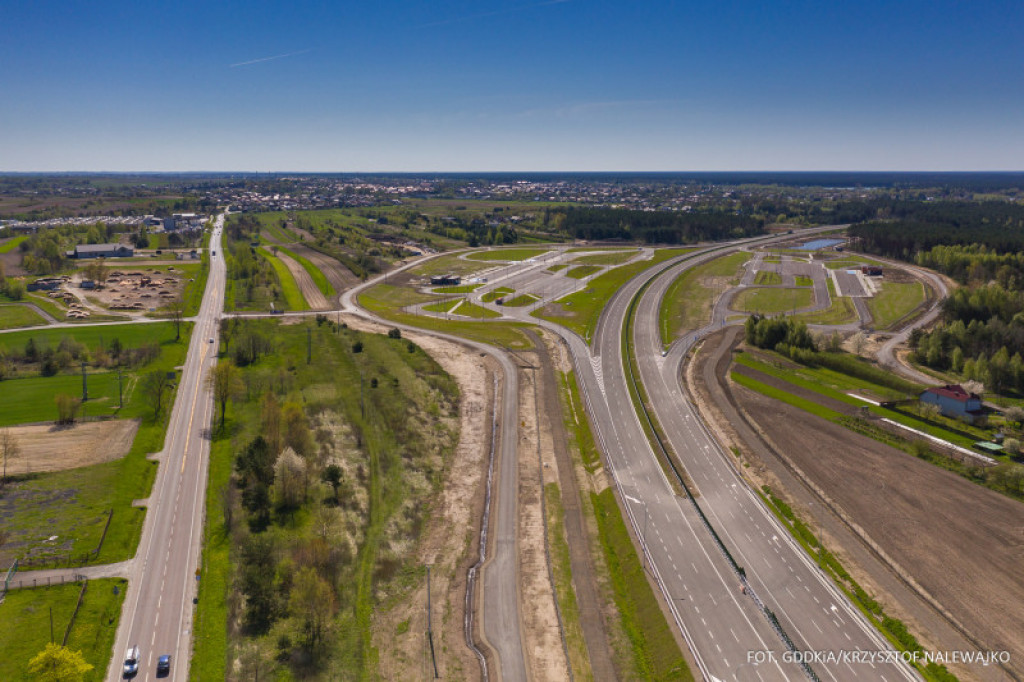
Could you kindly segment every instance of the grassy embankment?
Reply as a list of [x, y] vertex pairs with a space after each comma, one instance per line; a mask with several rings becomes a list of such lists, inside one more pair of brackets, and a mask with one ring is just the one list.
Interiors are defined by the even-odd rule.
[[580, 256], [572, 260], [571, 263], [577, 265], [597, 265], [601, 266], [608, 265], [619, 265], [624, 263], [639, 254], [637, 249], [622, 251], [617, 251]]
[[[855, 390], [879, 399], [891, 399], [916, 395], [919, 387], [867, 363], [843, 354], [830, 354], [842, 359], [847, 371], [826, 368], [794, 367], [787, 361], [776, 360], [774, 354], [759, 352], [755, 358], [748, 353], [738, 354], [736, 362], [774, 377], [795, 387], [828, 397], [879, 417], [883, 417], [964, 448], [971, 449], [973, 443], [992, 435], [983, 430], [942, 417], [932, 418], [919, 415], [913, 406], [886, 408], [871, 405], [845, 394]], [[973, 482], [1018, 499], [1024, 499], [1024, 493], [1012, 471], [1015, 466], [1008, 457], [994, 457], [1003, 464], [987, 469], [963, 463], [933, 451], [927, 442], [909, 432], [899, 434], [886, 430], [866, 419], [841, 413], [792, 392], [768, 385], [733, 371], [730, 376], [736, 383], [896, 448], [957, 474]]]
[[562, 325], [580, 335], [587, 343], [591, 341], [601, 312], [614, 294], [631, 279], [645, 270], [672, 258], [691, 252], [691, 248], [672, 248], [657, 250], [652, 259], [629, 264], [612, 269], [592, 279], [583, 290], [564, 297], [533, 313], [533, 315]]
[[724, 286], [734, 286], [739, 283], [740, 267], [751, 257], [746, 252], [736, 252], [687, 269], [670, 284], [660, 304], [659, 315], [659, 327], [662, 343], [666, 346], [687, 331], [700, 328], [710, 322], [712, 306], [717, 291]]
[[268, 251], [261, 248], [258, 252], [260, 256], [270, 263], [276, 275], [287, 310], [303, 311], [311, 309], [301, 292], [292, 274], [286, 265], [278, 258]]
[[[17, 541], [25, 543], [19, 550], [20, 557], [29, 551], [40, 559], [64, 560], [69, 554], [77, 559], [98, 546], [110, 509], [114, 513], [100, 552], [89, 563], [106, 563], [126, 559], [135, 552], [145, 510], [131, 506], [133, 500], [148, 497], [157, 464], [146, 459], [146, 454], [162, 450], [166, 424], [174, 396], [171, 390], [164, 396], [162, 414], [154, 418], [151, 396], [139, 387], [139, 377], [145, 373], [170, 371], [184, 362], [192, 324], [182, 324], [182, 340], [176, 343], [173, 323], [156, 324], [74, 328], [14, 332], [0, 336], [0, 349], [23, 348], [31, 336], [39, 347], [56, 346], [65, 335], [93, 349], [102, 341], [108, 349], [116, 337], [127, 349], [148, 341], [159, 343], [159, 356], [142, 367], [123, 371], [125, 407], [118, 409], [118, 384], [116, 371], [88, 375], [90, 399], [79, 412], [92, 416], [104, 415], [142, 420], [128, 455], [113, 461], [57, 472], [25, 475], [9, 485], [9, 490], [18, 492], [0, 500], [0, 510], [5, 516], [5, 527]], [[56, 419], [55, 393], [81, 396], [81, 376], [70, 373], [47, 377], [36, 376], [4, 380], [0, 398], [0, 425]], [[61, 540], [57, 546], [46, 539], [54, 534]]]
[[566, 276], [576, 279], [583, 279], [601, 270], [601, 266], [591, 265], [578, 265], [572, 267], [566, 271]]
[[[61, 642], [70, 622], [82, 588], [80, 582], [55, 586], [15, 590], [8, 593], [0, 609], [0, 679], [10, 682], [28, 682], [39, 678], [28, 673], [28, 663], [50, 642], [52, 609], [53, 635], [57, 643]], [[114, 642], [122, 605], [127, 589], [126, 581], [118, 579], [96, 579], [88, 582], [84, 597], [69, 634], [66, 646], [73, 651], [81, 651], [87, 663], [94, 667], [85, 676], [85, 682], [92, 682], [104, 679]], [[113, 593], [116, 586], [118, 594]]]
[[277, 246], [278, 249], [299, 263], [310, 276], [317, 287], [325, 297], [329, 298], [336, 295], [336, 291], [327, 279], [323, 272], [308, 259], [283, 246]]
[[[314, 326], [315, 350], [310, 365], [289, 360], [304, 355], [307, 329], [299, 325], [282, 326], [266, 321], [248, 321], [236, 334], [255, 333], [269, 340], [271, 350], [243, 372], [247, 384], [274, 377], [264, 388], [277, 396], [273, 404], [281, 406], [283, 444], [298, 445], [308, 470], [308, 488], [293, 488], [294, 502], [288, 503], [281, 473], [274, 480], [266, 520], [262, 522], [240, 490], [241, 472], [231, 479], [231, 459], [257, 436], [274, 439], [266, 393], [241, 397], [231, 408], [227, 428], [217, 433], [211, 461], [203, 570], [209, 584], [201, 586], [192, 680], [223, 680], [228, 660], [255, 652], [268, 679], [374, 679], [378, 657], [371, 638], [375, 615], [407, 599], [408, 592], [422, 584], [423, 568], [415, 562], [416, 546], [432, 499], [438, 491], [456, 440], [457, 386], [424, 352], [405, 340], [360, 333], [328, 323]], [[309, 610], [299, 606], [302, 593], [300, 576], [311, 567], [321, 587], [321, 638], [309, 639]], [[264, 614], [254, 604], [264, 585], [246, 581], [256, 566], [273, 577], [292, 576], [296, 582], [271, 588], [279, 606]], [[339, 497], [321, 478], [328, 463], [338, 463], [343, 471]], [[240, 631], [227, 628], [238, 617], [250, 625]], [[248, 595], [245, 603], [231, 595], [240, 592]], [[255, 556], [245, 547], [265, 548]], [[294, 440], [306, 428], [306, 437]]]
[[[693, 679], [645, 574], [642, 563], [630, 538], [612, 489], [607, 487], [602, 493], [586, 492], [583, 488], [580, 503], [588, 524], [593, 523], [600, 549], [591, 551], [599, 588], [599, 596], [618, 612], [620, 618], [607, 621], [614, 662], [624, 679], [661, 680], [689, 680]], [[563, 413], [572, 452], [588, 472], [596, 472], [602, 465], [574, 376], [571, 372], [561, 374]]]
[[542, 255], [549, 252], [549, 249], [531, 248], [510, 248], [506, 249], [498, 249], [486, 251], [472, 252], [467, 256], [470, 260], [485, 261], [522, 261]]
[[36, 311], [26, 306], [25, 305], [0, 305], [0, 329], [10, 329], [42, 325], [46, 324], [45, 319], [39, 315]]

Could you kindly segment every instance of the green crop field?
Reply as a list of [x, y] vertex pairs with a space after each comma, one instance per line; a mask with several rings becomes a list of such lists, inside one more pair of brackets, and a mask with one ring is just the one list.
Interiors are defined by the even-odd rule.
[[567, 296], [533, 313], [534, 315], [560, 324], [579, 334], [589, 343], [592, 337], [601, 312], [614, 293], [631, 279], [645, 270], [670, 259], [694, 251], [689, 248], [658, 249], [652, 259], [625, 265], [609, 270], [589, 281], [585, 289]]
[[741, 311], [768, 314], [774, 314], [788, 312], [809, 306], [814, 303], [814, 295], [812, 290], [804, 288], [750, 288], [742, 290], [733, 300], [732, 309]]
[[22, 305], [0, 305], [0, 329], [9, 329], [41, 325], [46, 324], [46, 320], [30, 307]]
[[739, 282], [740, 267], [751, 257], [748, 253], [736, 252], [687, 269], [669, 286], [661, 302], [659, 312], [659, 327], [662, 343], [666, 345], [686, 331], [699, 328], [710, 321], [711, 309], [714, 297], [726, 286], [733, 286]]
[[[71, 583], [63, 585], [10, 591], [0, 606], [0, 678], [10, 682], [27, 682], [39, 678], [28, 673], [28, 664], [50, 641], [52, 612], [54, 637], [59, 643], [68, 627], [81, 591], [81, 583]], [[89, 581], [81, 606], [71, 627], [67, 645], [71, 651], [81, 651], [85, 661], [94, 668], [84, 677], [86, 682], [103, 680], [112, 651], [122, 604], [128, 587], [126, 581], [119, 579], [99, 579]]]
[[925, 302], [925, 292], [923, 284], [916, 282], [899, 283], [893, 282], [884, 282], [880, 291], [874, 297], [868, 298], [866, 302], [874, 320], [873, 325], [876, 329], [886, 329], [908, 315]]

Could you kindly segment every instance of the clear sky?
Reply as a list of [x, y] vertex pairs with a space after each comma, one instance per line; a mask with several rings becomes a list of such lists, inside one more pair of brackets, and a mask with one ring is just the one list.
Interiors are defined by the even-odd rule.
[[781, 170], [1024, 170], [1024, 1], [868, 0], [706, 0], [702, 1], [524, 0], [202, 1], [62, 1], [4, 2], [0, 14], [0, 163], [1, 171], [233, 170], [260, 171]]

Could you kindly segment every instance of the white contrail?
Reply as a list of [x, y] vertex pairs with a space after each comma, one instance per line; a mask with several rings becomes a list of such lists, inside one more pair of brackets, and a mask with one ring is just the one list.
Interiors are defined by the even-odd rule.
[[228, 68], [233, 68], [248, 65], [275, 60], [283, 58], [295, 56], [311, 52], [312, 48], [284, 54], [283, 54], [261, 58], [251, 60], [238, 63], [230, 64]]

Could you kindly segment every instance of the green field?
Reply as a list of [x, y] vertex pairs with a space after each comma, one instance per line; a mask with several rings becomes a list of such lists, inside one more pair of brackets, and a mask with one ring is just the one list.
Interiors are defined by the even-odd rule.
[[566, 271], [566, 276], [576, 279], [582, 279], [591, 275], [601, 270], [601, 266], [591, 265], [582, 265], [573, 267]]
[[558, 263], [560, 264], [552, 265], [546, 269], [550, 272], [557, 272], [566, 268], [569, 265], [566, 263]]
[[336, 294], [334, 288], [327, 279], [323, 272], [305, 257], [301, 256], [282, 246], [277, 246], [278, 249], [299, 263], [310, 276], [317, 287], [325, 297], [329, 298]]
[[[0, 607], [0, 679], [12, 682], [27, 682], [38, 678], [28, 673], [28, 662], [50, 642], [50, 617], [52, 612], [54, 638], [60, 643], [69, 624], [81, 591], [81, 583], [71, 583], [47, 588], [11, 590]], [[112, 651], [122, 603], [128, 587], [125, 580], [98, 579], [89, 581], [82, 603], [70, 631], [66, 646], [73, 651], [81, 651], [85, 659], [94, 668], [83, 678], [88, 682], [103, 680]], [[118, 594], [113, 594], [116, 586]]]
[[502, 286], [486, 293], [481, 296], [481, 300], [486, 303], [492, 302], [499, 298], [515, 293], [515, 290]]
[[651, 260], [646, 260], [618, 267], [605, 272], [588, 282], [584, 290], [571, 294], [534, 312], [533, 315], [558, 323], [579, 334], [589, 344], [595, 330], [601, 311], [617, 290], [638, 274], [662, 262], [693, 251], [689, 248], [658, 249]]
[[814, 303], [814, 290], [803, 288], [748, 288], [743, 290], [733, 299], [732, 306], [734, 310], [756, 313], [769, 314], [788, 312], [809, 306]]
[[801, 275], [795, 275], [795, 286], [809, 287], [813, 286], [813, 278]]
[[782, 276], [777, 272], [765, 270], [762, 270], [757, 273], [754, 284], [759, 285], [778, 285], [782, 284]]
[[543, 254], [548, 253], [549, 249], [526, 248], [510, 248], [508, 249], [498, 249], [486, 251], [475, 252], [471, 252], [467, 257], [473, 260], [484, 261], [523, 261]]
[[660, 304], [659, 315], [659, 327], [662, 343], [667, 345], [686, 331], [699, 328], [710, 322], [712, 303], [720, 288], [724, 289], [725, 285], [733, 286], [739, 282], [740, 268], [751, 256], [744, 252], [736, 252], [687, 269], [669, 286]]
[[849, 297], [840, 297], [836, 295], [834, 284], [830, 276], [827, 281], [827, 287], [830, 295], [831, 303], [829, 308], [815, 312], [799, 314], [793, 318], [807, 324], [830, 325], [848, 324], [857, 320], [858, 316], [852, 301]]
[[521, 307], [530, 305], [535, 303], [539, 298], [531, 294], [522, 294], [504, 302], [503, 306], [510, 307]]
[[879, 330], [888, 328], [911, 313], [926, 300], [924, 287], [922, 283], [916, 281], [904, 283], [884, 282], [880, 291], [875, 296], [865, 300], [872, 315], [874, 328]]
[[453, 254], [433, 258], [409, 270], [413, 275], [426, 276], [433, 276], [449, 274], [467, 277], [476, 273], [494, 268], [495, 264], [482, 262], [478, 260], [468, 260]]
[[522, 325], [517, 323], [497, 322], [472, 322], [461, 318], [448, 320], [402, 312], [400, 309], [404, 306], [416, 303], [425, 303], [435, 301], [435, 297], [421, 294], [411, 289], [384, 284], [379, 284], [359, 294], [358, 298], [359, 304], [384, 318], [412, 326], [453, 334], [488, 344], [497, 344], [516, 349], [532, 348], [532, 342], [518, 330]]
[[0, 329], [9, 329], [41, 325], [46, 324], [46, 320], [30, 307], [21, 305], [0, 305]]
[[286, 309], [296, 311], [304, 311], [310, 309], [291, 273], [281, 260], [261, 248], [258, 253], [270, 263], [277, 277], [285, 303]]
[[451, 286], [445, 286], [433, 288], [431, 291], [438, 294], [459, 294], [470, 293], [474, 291], [483, 284], [478, 284]]
[[461, 303], [464, 299], [458, 298], [456, 299], [448, 299], [432, 304], [424, 305], [422, 309], [427, 312], [444, 313], [448, 312], [457, 305]]
[[638, 250], [623, 251], [595, 254], [580, 256], [571, 261], [573, 264], [584, 265], [619, 265], [624, 263], [638, 254]]
[[23, 235], [19, 236], [13, 237], [0, 244], [0, 254], [8, 253], [12, 251], [29, 238]]

